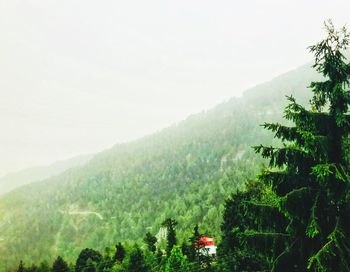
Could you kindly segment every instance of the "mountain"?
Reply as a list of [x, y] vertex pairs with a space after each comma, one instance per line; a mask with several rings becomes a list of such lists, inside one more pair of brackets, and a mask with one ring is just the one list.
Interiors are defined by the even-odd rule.
[[49, 178], [50, 177], [58, 175], [71, 168], [83, 166], [85, 164], [94, 156], [90, 154], [88, 155], [83, 155], [79, 156], [69, 159], [56, 162], [48, 166], [35, 167], [12, 173], [6, 175], [0, 178], [0, 195], [15, 189], [21, 186], [34, 182]]
[[265, 162], [251, 150], [251, 146], [262, 143], [267, 144], [274, 142], [271, 136], [258, 125], [266, 121], [281, 121], [286, 100], [285, 95], [293, 94], [302, 104], [306, 104], [311, 94], [306, 87], [311, 81], [320, 78], [308, 64], [246, 91], [241, 98], [234, 98], [211, 109], [189, 117], [182, 122], [133, 142], [117, 145], [110, 149], [99, 153], [84, 166], [66, 171], [58, 176], [24, 186], [6, 194], [0, 198], [0, 265], [3, 270], [16, 266], [21, 258], [25, 263], [38, 262], [45, 259], [51, 261], [55, 256], [60, 255], [69, 260], [74, 259], [84, 247], [92, 247], [101, 250], [118, 242], [126, 242], [141, 241], [148, 230], [154, 234], [159, 233], [161, 222], [168, 217], [174, 217], [178, 222], [178, 237], [180, 241], [188, 236], [194, 225], [198, 223], [202, 231], [215, 237], [219, 237], [224, 200], [234, 191], [244, 186], [244, 181], [252, 179]]

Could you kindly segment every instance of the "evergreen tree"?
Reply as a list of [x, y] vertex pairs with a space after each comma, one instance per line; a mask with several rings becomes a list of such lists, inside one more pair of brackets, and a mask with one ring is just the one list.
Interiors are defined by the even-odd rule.
[[64, 261], [62, 257], [58, 256], [54, 262], [52, 268], [52, 272], [68, 272], [69, 270], [68, 264]]
[[310, 83], [313, 94], [311, 101], [311, 109], [307, 109], [297, 103], [293, 97], [288, 98], [290, 103], [285, 110], [285, 118], [295, 125], [291, 126], [265, 123], [264, 127], [274, 132], [276, 137], [284, 142], [281, 147], [269, 147], [260, 145], [255, 148], [256, 152], [261, 153], [264, 158], [268, 158], [270, 167], [260, 174], [259, 180], [271, 187], [276, 196], [276, 200], [280, 210], [288, 220], [288, 225], [285, 230], [285, 234], [289, 236], [285, 241], [286, 245], [280, 255], [273, 260], [272, 271], [350, 271], [350, 219], [349, 162], [347, 154], [349, 144], [350, 118], [348, 111], [350, 100], [349, 84], [350, 72], [350, 67], [343, 54], [349, 43], [349, 35], [345, 28], [337, 31], [329, 21], [326, 25], [328, 36], [324, 40], [309, 48], [315, 56], [315, 67], [324, 77], [324, 81]]
[[189, 253], [190, 253], [189, 256], [188, 255], [190, 261], [192, 262], [196, 260], [198, 260], [198, 252], [197, 247], [199, 246], [198, 243], [199, 240], [201, 235], [199, 232], [199, 228], [198, 225], [196, 225], [193, 230], [193, 234], [190, 238], [189, 241], [190, 242]]
[[85, 267], [81, 270], [84, 272], [96, 272], [97, 270], [96, 264], [93, 260], [89, 258], [86, 262], [85, 265]]
[[37, 272], [38, 271], [38, 267], [34, 264], [33, 264], [28, 268], [27, 267], [26, 272]]
[[156, 250], [156, 245], [155, 245], [157, 241], [157, 238], [154, 236], [149, 232], [147, 232], [145, 238], [144, 237], [144, 242], [146, 243], [148, 250], [154, 253]]
[[188, 257], [189, 262], [193, 263], [192, 269], [199, 269], [201, 265], [202, 259], [199, 252], [198, 248], [205, 245], [201, 245], [199, 241], [201, 234], [199, 233], [199, 229], [198, 225], [196, 225], [193, 230], [193, 234], [192, 235], [189, 239], [189, 245], [188, 245], [184, 243], [182, 247], [182, 251], [184, 255]]
[[24, 272], [25, 270], [24, 265], [22, 260], [21, 260], [17, 270], [17, 272]]
[[46, 262], [48, 261], [45, 261], [41, 262], [37, 270], [39, 272], [46, 272], [50, 271], [50, 268], [48, 263]]
[[165, 267], [165, 272], [189, 272], [190, 270], [190, 266], [186, 256], [183, 255], [180, 248], [178, 246], [174, 246], [171, 251], [171, 253], [169, 257], [166, 262]]
[[143, 253], [140, 248], [139, 248], [136, 244], [130, 253], [129, 258], [128, 271], [133, 272], [144, 272], [148, 270], [146, 265]]
[[114, 263], [113, 259], [112, 258], [113, 256], [111, 254], [111, 249], [110, 247], [106, 247], [102, 258], [101, 261], [97, 267], [97, 271], [100, 272], [106, 271], [110, 271]]
[[162, 263], [163, 259], [163, 253], [159, 248], [156, 253], [156, 256], [158, 265]]
[[193, 251], [190, 245], [189, 245], [185, 242], [183, 242], [181, 246], [181, 250], [184, 255], [190, 260], [188, 261], [193, 261], [190, 258], [191, 254], [192, 256], [192, 251]]
[[115, 250], [114, 261], [117, 262], [122, 262], [124, 260], [125, 256], [125, 250], [122, 244], [120, 242], [115, 246], [116, 252]]
[[275, 201], [275, 194], [266, 186], [260, 182], [256, 181], [248, 181], [245, 186], [245, 190], [236, 192], [226, 201], [222, 224], [221, 228], [222, 232], [222, 241], [218, 248], [218, 259], [219, 271], [267, 271], [271, 265], [271, 260], [275, 259], [282, 251], [284, 244], [284, 237], [283, 233], [287, 224], [284, 216], [279, 211]]
[[166, 251], [168, 258], [170, 255], [171, 251], [173, 247], [177, 244], [176, 233], [175, 226], [176, 228], [177, 223], [174, 219], [170, 218], [167, 218], [161, 225], [167, 229], [167, 244]]
[[91, 272], [96, 271], [96, 268], [100, 262], [102, 258], [102, 255], [97, 251], [93, 249], [87, 248], [81, 251], [76, 261], [75, 271], [78, 272], [84, 271], [88, 271]]

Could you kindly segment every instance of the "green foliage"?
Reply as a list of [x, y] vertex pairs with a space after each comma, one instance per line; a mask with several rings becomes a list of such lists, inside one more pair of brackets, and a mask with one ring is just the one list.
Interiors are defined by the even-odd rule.
[[199, 260], [199, 254], [197, 250], [196, 249], [197, 242], [201, 236], [198, 225], [196, 225], [193, 230], [193, 234], [192, 235], [189, 239], [189, 246], [184, 246], [185, 250], [182, 250], [188, 258], [190, 262], [198, 262]]
[[181, 250], [180, 247], [176, 246], [174, 246], [171, 251], [171, 253], [169, 257], [166, 262], [164, 271], [167, 272], [189, 272], [190, 270], [190, 266], [186, 256], [183, 255]]
[[41, 262], [37, 269], [37, 272], [48, 272], [50, 271], [50, 267], [47, 261], [42, 261], [44, 262]]
[[102, 255], [97, 251], [89, 248], [85, 248], [87, 249], [82, 250], [77, 259], [75, 267], [75, 272], [95, 272], [98, 265], [102, 258]]
[[156, 245], [155, 245], [157, 241], [157, 238], [154, 236], [149, 232], [147, 232], [145, 238], [144, 237], [144, 242], [145, 242], [149, 251], [154, 253], [156, 250]]
[[175, 229], [177, 224], [178, 224], [177, 221], [171, 218], [167, 218], [162, 224], [162, 226], [166, 228], [167, 232], [167, 240], [166, 251], [168, 258], [170, 255], [173, 247], [177, 244], [176, 231]]
[[50, 271], [55, 272], [68, 272], [69, 270], [68, 264], [64, 261], [62, 257], [58, 256], [54, 262], [52, 266], [52, 270]]
[[128, 264], [128, 270], [126, 271], [135, 272], [144, 272], [148, 271], [148, 270], [144, 257], [144, 255], [140, 248], [136, 245], [135, 245], [132, 250], [129, 257]]
[[[300, 117], [305, 124], [309, 123], [309, 132], [315, 135], [315, 140], [309, 145], [314, 147], [310, 153], [312, 162], [308, 166], [308, 182], [305, 189], [306, 193], [302, 198], [308, 198], [307, 207], [310, 207], [310, 212], [293, 213], [285, 209], [286, 215], [299, 220], [299, 226], [294, 226], [295, 238], [303, 241], [302, 248], [298, 251], [305, 256], [300, 257], [299, 267], [305, 267], [317, 271], [349, 271], [349, 264], [350, 250], [349, 243], [350, 233], [346, 230], [350, 228], [348, 211], [350, 204], [347, 196], [350, 192], [349, 181], [349, 165], [346, 160], [346, 147], [344, 143], [350, 135], [348, 108], [350, 102], [349, 93], [350, 64], [346, 63], [343, 53], [349, 43], [349, 33], [344, 28], [337, 32], [330, 21], [326, 26], [328, 33], [327, 38], [309, 49], [315, 54], [315, 62], [314, 66], [326, 79], [321, 82], [312, 82], [311, 87], [314, 95], [311, 101], [314, 111], [309, 112], [316, 116], [322, 116], [324, 121], [322, 124], [314, 122], [315, 118], [307, 119], [309, 111]], [[305, 228], [306, 237], [300, 232]], [[329, 111], [323, 111], [327, 106]], [[311, 149], [307, 146], [306, 150]]]
[[21, 260], [18, 267], [17, 272], [24, 272], [25, 270], [24, 269], [24, 265], [22, 260]]
[[117, 262], [121, 262], [123, 261], [125, 257], [125, 253], [126, 253], [124, 248], [122, 244], [119, 242], [115, 247], [116, 252], [115, 250], [114, 261]]
[[[316, 55], [314, 67], [324, 77], [322, 82], [311, 82], [312, 95], [310, 111], [297, 103], [294, 97], [288, 97], [289, 103], [285, 110], [285, 118], [295, 126], [285, 126], [278, 123], [265, 123], [264, 127], [273, 132], [276, 138], [283, 142], [279, 147], [260, 145], [255, 147], [255, 151], [269, 160], [269, 168], [262, 171], [258, 178], [265, 188], [272, 188], [270, 204], [266, 205], [266, 191], [257, 192], [251, 188], [234, 196], [226, 204], [223, 228], [223, 247], [231, 251], [238, 264], [243, 263], [243, 269], [255, 264], [259, 265], [248, 269], [271, 269], [275, 271], [349, 271], [350, 263], [350, 216], [349, 212], [350, 200], [349, 166], [347, 156], [347, 144], [350, 131], [348, 109], [350, 101], [349, 81], [350, 77], [350, 67], [342, 53], [348, 44], [350, 37], [345, 28], [340, 31], [335, 30], [334, 26], [329, 22], [325, 25], [328, 32], [327, 38], [309, 49]], [[268, 213], [267, 207], [272, 208], [277, 218]], [[251, 248], [245, 247], [253, 237], [254, 241]], [[253, 206], [263, 207], [259, 214]], [[232, 271], [240, 271], [241, 268], [235, 266]], [[288, 224], [280, 224], [284, 217]], [[267, 244], [276, 246], [269, 246], [270, 252], [266, 251]], [[267, 225], [264, 219], [270, 220]], [[246, 264], [246, 258], [250, 258]]]
[[286, 224], [286, 220], [279, 211], [275, 195], [270, 188], [257, 181], [248, 181], [245, 190], [236, 192], [226, 201], [222, 228], [222, 242], [219, 246], [218, 251], [218, 271], [263, 271], [269, 269], [272, 260], [280, 254], [284, 239], [289, 237], [284, 231]]
[[292, 126], [286, 126], [279, 123], [265, 123], [263, 127], [273, 132], [276, 138], [282, 141], [282, 145], [276, 147], [263, 145], [254, 147], [255, 151], [269, 160], [269, 168], [263, 170], [258, 177], [259, 183], [248, 183], [245, 191], [236, 193], [226, 203], [222, 228], [223, 242], [219, 252], [219, 268], [223, 271], [261, 270], [284, 271], [349, 271], [350, 248], [349, 244], [350, 234], [349, 195], [350, 191], [349, 176], [349, 161], [347, 156], [350, 128], [348, 109], [350, 101], [349, 81], [350, 75], [350, 67], [342, 53], [348, 44], [350, 37], [345, 28], [337, 32], [331, 23], [325, 24], [328, 32], [327, 38], [309, 49], [315, 54], [315, 63], [313, 67], [324, 77], [323, 81], [310, 83], [313, 94], [310, 111], [298, 103], [292, 95], [288, 97], [289, 104], [285, 109], [285, 117]]

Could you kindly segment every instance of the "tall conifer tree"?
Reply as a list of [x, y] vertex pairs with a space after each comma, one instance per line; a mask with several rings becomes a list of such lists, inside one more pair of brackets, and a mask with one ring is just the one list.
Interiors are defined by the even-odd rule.
[[17, 270], [17, 272], [24, 272], [25, 270], [24, 265], [22, 260], [21, 260]]
[[52, 270], [50, 271], [55, 272], [69, 272], [69, 268], [67, 263], [66, 263], [62, 257], [58, 256], [54, 262], [52, 266]]
[[147, 232], [145, 238], [144, 237], [144, 242], [145, 242], [149, 251], [155, 253], [156, 251], [156, 246], [157, 238], [149, 232]]
[[119, 242], [120, 243], [116, 244], [115, 248], [116, 252], [115, 250], [114, 261], [117, 262], [122, 262], [124, 260], [126, 253], [125, 249], [121, 243]]
[[272, 271], [350, 271], [350, 188], [348, 151], [350, 126], [350, 116], [348, 112], [350, 101], [349, 83], [350, 75], [350, 66], [343, 54], [349, 43], [349, 34], [346, 29], [336, 30], [330, 21], [325, 24], [328, 35], [324, 40], [309, 48], [315, 57], [315, 63], [313, 67], [325, 77], [323, 82], [312, 82], [310, 86], [313, 96], [310, 102], [311, 108], [307, 109], [297, 103], [294, 97], [287, 97], [290, 103], [285, 110], [285, 118], [291, 122], [292, 126], [265, 123], [264, 127], [275, 133], [275, 137], [282, 140], [283, 145], [279, 147], [258, 146], [254, 149], [264, 157], [269, 159], [269, 167], [260, 174], [259, 179], [272, 188], [276, 195], [276, 200], [280, 210], [288, 220], [288, 225], [285, 231], [289, 237], [286, 241], [286, 246], [280, 255], [272, 261]]
[[170, 256], [172, 248], [177, 244], [176, 232], [175, 228], [177, 224], [177, 222], [176, 220], [171, 218], [167, 218], [161, 225], [167, 229], [167, 243], [166, 252], [168, 257]]

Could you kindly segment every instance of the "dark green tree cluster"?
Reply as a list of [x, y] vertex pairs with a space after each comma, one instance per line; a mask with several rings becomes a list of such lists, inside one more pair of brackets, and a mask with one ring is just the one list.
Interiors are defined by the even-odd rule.
[[75, 270], [75, 272], [91, 272], [96, 271], [97, 266], [99, 265], [102, 259], [102, 255], [99, 252], [92, 249], [87, 248], [83, 250], [82, 250], [78, 257], [76, 261]]
[[16, 271], [19, 272], [70, 272], [71, 270], [67, 262], [60, 256], [58, 256], [54, 261], [51, 267], [50, 266], [47, 262], [43, 262], [38, 265], [38, 266], [34, 264], [28, 267], [21, 261]]
[[[345, 28], [337, 31], [330, 21], [325, 24], [328, 34], [325, 40], [309, 48], [315, 56], [314, 68], [324, 77], [322, 81], [312, 82], [310, 86], [313, 93], [310, 110], [297, 103], [295, 98], [288, 96], [289, 104], [285, 110], [285, 117], [288, 121], [288, 125], [277, 123], [265, 123], [264, 127], [274, 133], [276, 138], [282, 140], [282, 145], [277, 147], [260, 145], [254, 149], [269, 161], [269, 167], [258, 176], [260, 184], [255, 188], [247, 188], [246, 192], [239, 193], [227, 201], [223, 227], [224, 239], [223, 248], [229, 248], [235, 257], [239, 257], [243, 266], [233, 271], [265, 269], [276, 271], [350, 271], [350, 211], [349, 146], [350, 116], [348, 112], [350, 101], [349, 83], [350, 75], [350, 66], [343, 55], [349, 43], [349, 35]], [[260, 206], [260, 214], [256, 210]], [[270, 250], [266, 251], [266, 245]], [[254, 243], [249, 242], [253, 239]]]
[[83, 249], [78, 256], [74, 264], [69, 264], [60, 256], [56, 258], [51, 267], [45, 262], [42, 263], [38, 266], [27, 266], [21, 261], [16, 271], [19, 272], [130, 272], [143, 272], [164, 271], [162, 272], [181, 271], [185, 272], [194, 271], [211, 271], [211, 262], [215, 259], [207, 258], [205, 263], [202, 259], [197, 259], [198, 255], [195, 247], [196, 242], [200, 237], [197, 225], [194, 229], [194, 235], [189, 240], [192, 244], [188, 246], [187, 250], [193, 246], [193, 250], [197, 253], [193, 253], [193, 251], [185, 251], [178, 245], [175, 228], [178, 223], [172, 218], [168, 218], [162, 223], [167, 230], [166, 245], [163, 247], [159, 244], [156, 237], [149, 232], [146, 233], [144, 240], [144, 247], [140, 247], [137, 243], [131, 246], [127, 244], [117, 243], [114, 251], [107, 247], [103, 254], [93, 249], [89, 248]]
[[248, 181], [245, 190], [234, 193], [226, 202], [222, 228], [222, 241], [218, 250], [218, 265], [221, 271], [268, 271], [272, 260], [277, 257], [284, 245], [284, 239], [287, 235], [283, 233], [286, 226], [287, 222], [278, 208], [274, 194], [271, 189], [260, 182], [256, 181]]

